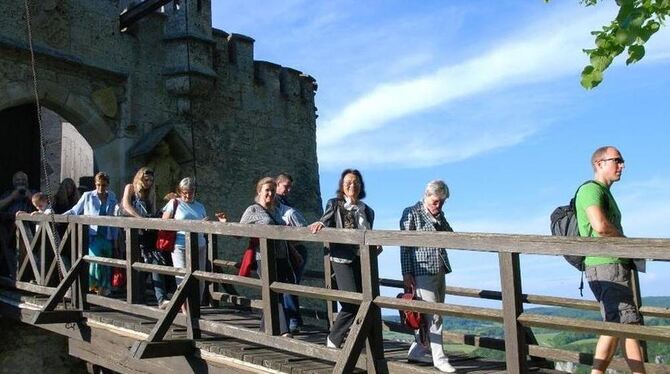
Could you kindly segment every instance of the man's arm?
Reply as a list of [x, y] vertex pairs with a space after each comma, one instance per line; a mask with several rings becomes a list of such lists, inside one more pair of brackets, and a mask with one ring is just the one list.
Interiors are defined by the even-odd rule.
[[17, 196], [18, 198], [18, 192], [17, 190], [13, 190], [12, 192], [7, 195], [4, 199], [0, 200], [0, 211], [4, 210], [7, 207], [12, 203]]
[[600, 237], [621, 237], [622, 235], [616, 227], [610, 223], [602, 209], [600, 205], [592, 205], [587, 207], [585, 211], [592, 229], [597, 232]]
[[135, 209], [132, 203], [132, 198], [134, 194], [133, 184], [127, 184], [124, 189], [121, 205], [125, 213], [133, 217], [142, 218], [142, 217]]
[[[415, 287], [415, 280], [413, 275], [415, 259], [415, 247], [410, 247], [400, 246], [401, 272], [403, 276], [404, 290], [408, 292]], [[416, 227], [411, 209], [407, 208], [403, 213], [400, 222], [400, 230], [405, 231], [411, 231], [416, 230]]]

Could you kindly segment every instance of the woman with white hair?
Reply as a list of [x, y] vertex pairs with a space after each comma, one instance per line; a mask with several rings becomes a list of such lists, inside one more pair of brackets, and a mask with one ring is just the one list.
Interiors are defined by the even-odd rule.
[[[401, 246], [401, 263], [405, 292], [413, 292], [423, 301], [443, 303], [445, 295], [445, 274], [451, 273], [451, 268], [445, 248], [413, 247]], [[422, 200], [404, 210], [400, 222], [400, 230], [425, 231], [453, 231], [446, 219], [442, 210], [443, 204], [449, 196], [449, 190], [446, 184], [440, 180], [433, 180], [427, 184]], [[415, 335], [415, 341], [411, 346], [408, 352], [408, 361], [412, 361], [432, 363], [439, 371], [451, 373], [455, 371], [444, 352], [442, 334], [442, 317], [438, 315], [422, 314], [422, 330], [428, 332], [427, 340], [418, 330]]]
[[[177, 220], [207, 220], [207, 214], [204, 206], [199, 202], [195, 200], [196, 188], [195, 178], [190, 177], [186, 177], [179, 182], [178, 189], [178, 197], [170, 200], [163, 208], [163, 212], [162, 219], [168, 219], [173, 218]], [[178, 231], [176, 237], [174, 249], [171, 255], [173, 266], [177, 268], [185, 268], [185, 236], [190, 233], [182, 231]], [[197, 243], [193, 243], [197, 248], [199, 269], [205, 270], [206, 264], [206, 244], [204, 234], [198, 232], [198, 238]], [[204, 290], [204, 282], [200, 281], [199, 297], [202, 297]], [[175, 277], [178, 286], [182, 281], [184, 277]]]

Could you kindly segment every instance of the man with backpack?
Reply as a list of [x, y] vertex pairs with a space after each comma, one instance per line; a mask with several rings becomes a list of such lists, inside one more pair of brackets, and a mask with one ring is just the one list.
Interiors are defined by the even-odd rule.
[[[611, 185], [620, 179], [625, 166], [625, 162], [620, 152], [613, 146], [603, 146], [594, 152], [591, 159], [594, 175], [593, 181], [582, 185], [576, 193], [575, 206], [579, 235], [585, 237], [624, 237], [621, 223], [621, 213], [610, 191]], [[601, 313], [605, 321], [628, 324], [640, 324], [641, 318], [634, 301], [630, 281], [630, 273], [633, 263], [631, 259], [602, 256], [588, 256], [584, 258], [585, 271], [589, 285], [600, 305]], [[591, 373], [604, 373], [614, 355], [618, 341], [618, 337], [601, 335], [596, 346]], [[639, 341], [632, 338], [625, 338], [624, 351], [627, 362], [633, 373], [645, 373], [642, 352]]]

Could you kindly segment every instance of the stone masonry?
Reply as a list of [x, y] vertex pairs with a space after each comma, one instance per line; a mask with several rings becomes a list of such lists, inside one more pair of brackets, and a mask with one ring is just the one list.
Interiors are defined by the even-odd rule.
[[[211, 217], [215, 211], [225, 211], [234, 221], [253, 200], [255, 180], [284, 171], [293, 175], [296, 181], [293, 199], [311, 222], [322, 212], [316, 152], [315, 80], [307, 74], [272, 63], [254, 60], [254, 39], [212, 28], [211, 0], [183, 1], [177, 8], [172, 1], [158, 11], [145, 17], [123, 32], [119, 28], [119, 16], [129, 5], [129, 0], [30, 0], [31, 23], [37, 62], [38, 87], [42, 105], [69, 121], [92, 147], [97, 168], [111, 174], [113, 191], [120, 195], [124, 184], [130, 182], [135, 171], [149, 160], [158, 144], [165, 141], [170, 147], [171, 156], [180, 166], [181, 176], [197, 175], [199, 189], [197, 199], [205, 205]], [[6, 0], [0, 15], [0, 110], [34, 102], [26, 23], [24, 0]], [[222, 241], [219, 250], [221, 257], [235, 260], [245, 245], [240, 241]], [[311, 256], [310, 268], [320, 264], [318, 256]]]

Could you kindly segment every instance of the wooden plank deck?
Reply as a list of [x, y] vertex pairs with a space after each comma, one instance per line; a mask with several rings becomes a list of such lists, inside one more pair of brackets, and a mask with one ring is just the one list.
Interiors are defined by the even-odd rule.
[[[192, 371], [199, 371], [199, 365], [188, 360], [178, 364], [173, 358], [134, 360], [143, 362], [143, 366], [124, 356], [134, 341], [142, 340], [149, 334], [156, 323], [155, 319], [112, 310], [92, 305], [91, 311], [83, 312], [88, 328], [105, 331], [92, 333], [88, 342], [70, 337], [70, 353], [85, 360], [90, 360], [116, 371], [125, 372], [171, 372], [184, 369], [184, 365]], [[194, 357], [206, 362], [208, 372], [216, 372], [215, 367], [223, 373], [235, 366], [233, 372], [242, 372], [321, 373], [332, 373], [334, 363], [315, 357], [309, 357], [238, 339], [203, 332], [202, 338], [196, 341]], [[260, 317], [258, 313], [238, 307], [224, 305], [218, 308], [202, 307], [201, 319], [255, 330], [259, 328]], [[405, 356], [410, 343], [384, 339], [383, 345], [389, 372], [435, 373], [439, 372], [428, 364], [408, 363]], [[46, 302], [46, 297], [20, 291], [0, 289], [0, 304], [5, 312], [8, 308], [20, 308], [21, 320], [28, 321], [37, 308]], [[451, 363], [461, 373], [506, 373], [505, 363], [481, 358], [448, 353]], [[295, 335], [293, 339], [321, 345], [325, 342], [327, 331], [317, 327], [306, 326], [301, 333]], [[165, 340], [186, 338], [186, 327], [172, 325]], [[530, 370], [540, 373], [559, 373], [554, 370], [536, 367]], [[54, 331], [60, 331], [51, 325], [42, 325]]]

